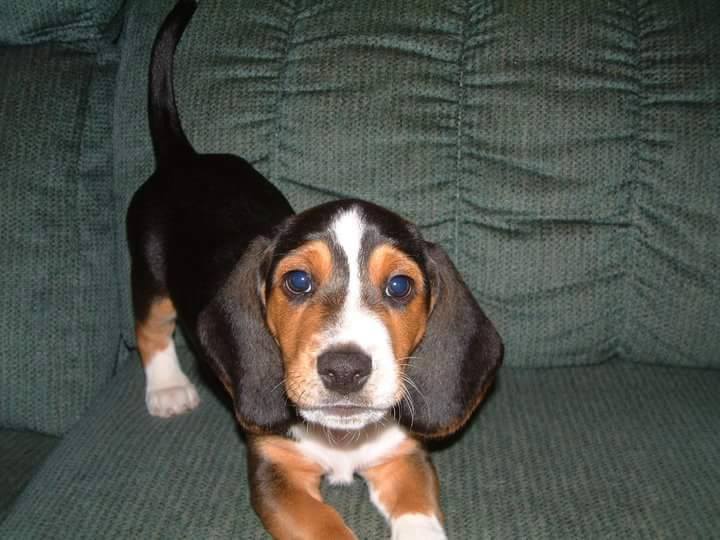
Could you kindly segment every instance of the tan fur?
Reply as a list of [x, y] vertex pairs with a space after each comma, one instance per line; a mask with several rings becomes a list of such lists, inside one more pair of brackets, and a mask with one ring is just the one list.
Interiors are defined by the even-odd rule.
[[135, 329], [137, 342], [143, 365], [147, 366], [155, 355], [168, 347], [176, 326], [176, 311], [172, 301], [168, 298], [163, 298], [154, 302], [151, 306], [145, 321], [137, 321]]
[[422, 338], [426, 329], [429, 307], [426, 301], [423, 275], [418, 265], [402, 252], [393, 246], [385, 244], [376, 248], [371, 254], [368, 265], [369, 278], [375, 287], [384, 290], [388, 279], [396, 275], [406, 275], [414, 281], [414, 295], [411, 301], [401, 309], [393, 309], [381, 304], [371, 307], [380, 316], [388, 329], [392, 340], [393, 351], [397, 360], [403, 365], [407, 364], [407, 360], [410, 355]]
[[332, 507], [324, 503], [319, 488], [323, 472], [320, 466], [304, 457], [296, 448], [294, 442], [283, 437], [267, 436], [253, 439], [254, 450], [261, 458], [273, 464], [276, 475], [274, 485], [262, 487], [264, 491], [262, 499], [257, 501], [258, 512], [263, 523], [273, 537], [279, 539], [335, 539], [344, 540], [356, 538], [350, 529], [346, 526], [341, 517]]
[[321, 287], [331, 276], [333, 269], [332, 255], [326, 244], [320, 241], [312, 241], [290, 253], [280, 261], [275, 271], [267, 305], [267, 323], [281, 350], [286, 370], [286, 390], [289, 398], [297, 404], [302, 405], [304, 396], [306, 401], [311, 400], [313, 396], [303, 395], [316, 368], [315, 355], [319, 346], [317, 336], [322, 330], [328, 314], [325, 307], [321, 303], [311, 301], [295, 304], [291, 301], [284, 289], [284, 275], [293, 270], [302, 270], [311, 273], [315, 287]]
[[363, 471], [362, 475], [367, 481], [376, 496], [378, 501], [392, 520], [405, 514], [418, 514], [435, 516], [442, 522], [443, 518], [439, 503], [439, 484], [436, 472], [425, 451], [416, 440], [408, 439], [395, 451], [393, 456], [381, 464]]

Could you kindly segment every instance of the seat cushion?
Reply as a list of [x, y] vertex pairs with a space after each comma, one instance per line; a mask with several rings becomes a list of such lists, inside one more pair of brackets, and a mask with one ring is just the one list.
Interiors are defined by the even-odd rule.
[[621, 339], [627, 355], [634, 360], [692, 366], [720, 366], [720, 318], [717, 313], [720, 299], [720, 156], [720, 2], [674, 0], [669, 2], [649, 3], [641, 9], [640, 31], [642, 35], [637, 60], [640, 67], [639, 104], [636, 119], [637, 136], [634, 150], [641, 159], [634, 164], [636, 177], [630, 197], [632, 226], [627, 229], [626, 266], [629, 287], [625, 303], [626, 322]]
[[[464, 434], [438, 447], [432, 454], [441, 479], [442, 499], [450, 538], [557, 538], [638, 537], [694, 538], [714, 536], [720, 527], [720, 465], [716, 457], [720, 442], [720, 372], [625, 365], [550, 369], [504, 369], [494, 392]], [[249, 505], [244, 444], [225, 399], [202, 385], [200, 409], [171, 421], [149, 417], [144, 407], [143, 374], [138, 362], [132, 362], [113, 382], [83, 421], [68, 434], [20, 498], [13, 512], [0, 528], [0, 536], [59, 538], [266, 538]], [[324, 488], [324, 493], [362, 539], [389, 537], [388, 528], [371, 504], [361, 479], [351, 486]]]
[[122, 0], [4, 0], [0, 4], [0, 44], [12, 45], [45, 43], [49, 41], [71, 43], [91, 41], [97, 40], [123, 4]]
[[5, 518], [15, 500], [50, 453], [58, 443], [59, 439], [55, 437], [33, 432], [21, 432], [9, 430], [0, 430], [0, 478], [0, 523]]
[[116, 61], [110, 48], [95, 52], [72, 50], [54, 44], [29, 47], [0, 48], [0, 149], [0, 304], [0, 426], [57, 434], [65, 431], [79, 416], [114, 370], [119, 344], [117, 296], [112, 205], [110, 116]]

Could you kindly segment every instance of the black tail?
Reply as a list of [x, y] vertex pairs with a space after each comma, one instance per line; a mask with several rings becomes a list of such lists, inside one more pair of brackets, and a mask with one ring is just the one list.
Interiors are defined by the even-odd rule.
[[176, 106], [173, 81], [173, 62], [175, 51], [185, 29], [197, 7], [196, 0], [179, 0], [162, 24], [155, 39], [150, 62], [148, 106], [150, 130], [155, 156], [157, 169], [163, 167], [195, 153], [192, 146], [183, 132]]

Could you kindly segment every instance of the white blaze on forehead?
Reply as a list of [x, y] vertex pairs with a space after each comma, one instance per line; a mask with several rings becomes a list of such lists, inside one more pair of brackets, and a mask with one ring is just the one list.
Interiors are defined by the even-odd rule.
[[355, 303], [359, 306], [361, 292], [360, 269], [360, 254], [365, 227], [362, 216], [357, 208], [352, 208], [340, 214], [332, 223], [331, 229], [335, 237], [335, 240], [341, 248], [346, 257], [348, 266], [349, 276], [346, 303]]
[[389, 332], [380, 318], [362, 302], [363, 274], [361, 267], [362, 241], [366, 228], [362, 213], [358, 208], [352, 207], [340, 213], [332, 222], [330, 228], [335, 241], [342, 251], [347, 261], [348, 271], [347, 291], [338, 322], [331, 331], [327, 343], [328, 348], [337, 345], [354, 344], [371, 357], [373, 370], [366, 387], [372, 389], [372, 400], [376, 405], [389, 406], [393, 403], [398, 384], [398, 374]]

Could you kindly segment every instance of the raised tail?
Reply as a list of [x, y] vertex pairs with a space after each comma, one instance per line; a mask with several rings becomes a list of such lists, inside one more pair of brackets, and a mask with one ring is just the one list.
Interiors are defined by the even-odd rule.
[[173, 61], [176, 48], [197, 6], [196, 0], [179, 0], [162, 24], [155, 39], [152, 51], [149, 74], [148, 107], [150, 130], [157, 168], [162, 168], [196, 153], [182, 129], [176, 106], [173, 79]]

